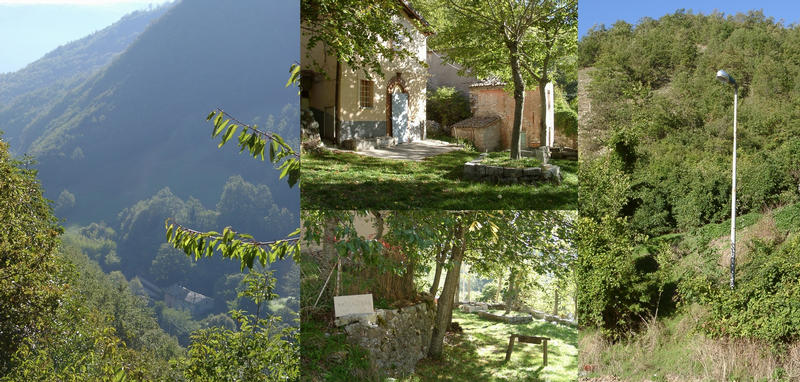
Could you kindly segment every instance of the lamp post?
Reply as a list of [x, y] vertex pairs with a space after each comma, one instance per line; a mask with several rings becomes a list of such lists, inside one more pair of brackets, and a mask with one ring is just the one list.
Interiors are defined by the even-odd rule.
[[737, 146], [736, 139], [737, 117], [738, 86], [734, 78], [723, 70], [719, 70], [716, 75], [717, 79], [724, 83], [730, 84], [734, 86], [734, 111], [733, 134], [733, 148], [732, 171], [732, 183], [731, 206], [731, 238], [730, 273], [730, 288], [734, 289], [735, 283], [734, 279], [735, 275], [735, 229], [736, 207], [736, 166]]

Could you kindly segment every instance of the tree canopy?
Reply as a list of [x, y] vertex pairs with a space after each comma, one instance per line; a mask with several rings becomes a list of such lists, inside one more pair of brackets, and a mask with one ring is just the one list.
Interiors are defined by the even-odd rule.
[[[458, 64], [480, 78], [498, 78], [513, 88], [515, 107], [511, 146], [511, 158], [519, 158], [521, 126], [525, 88], [534, 85], [539, 86], [540, 99], [544, 99], [544, 86], [559, 67], [574, 71], [577, 35], [577, 0], [546, 0], [512, 1], [501, 0], [477, 2], [468, 0], [420, 0], [421, 6], [430, 13], [437, 33], [431, 38], [430, 47], [443, 53], [445, 60]], [[540, 110], [535, 111], [541, 121], [541, 126], [545, 126], [545, 105], [543, 101]], [[540, 141], [544, 146], [546, 130], [541, 128]]]

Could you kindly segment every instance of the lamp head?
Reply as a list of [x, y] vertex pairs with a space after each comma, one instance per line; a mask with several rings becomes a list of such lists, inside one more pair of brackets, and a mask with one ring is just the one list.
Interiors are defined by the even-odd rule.
[[723, 70], [718, 70], [716, 77], [719, 80], [724, 83], [727, 83], [732, 85], [737, 86], [736, 82], [733, 77]]

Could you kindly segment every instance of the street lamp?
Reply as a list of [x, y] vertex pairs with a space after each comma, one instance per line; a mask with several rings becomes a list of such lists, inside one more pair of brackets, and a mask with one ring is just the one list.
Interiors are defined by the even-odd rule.
[[732, 189], [731, 212], [731, 241], [730, 272], [730, 288], [734, 290], [735, 260], [735, 228], [736, 206], [736, 162], [737, 148], [736, 139], [737, 117], [738, 86], [734, 78], [723, 70], [719, 70], [716, 75], [716, 78], [722, 82], [730, 84], [734, 86], [734, 111], [733, 134], [733, 148], [732, 171]]

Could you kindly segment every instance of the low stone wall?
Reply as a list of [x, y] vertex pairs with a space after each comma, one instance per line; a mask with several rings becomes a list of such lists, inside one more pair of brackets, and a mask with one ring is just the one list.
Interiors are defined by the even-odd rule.
[[493, 314], [485, 311], [478, 311], [477, 313], [479, 317], [493, 321], [503, 322], [511, 324], [522, 324], [532, 322], [532, 316], [529, 315], [525, 316], [506, 316]]
[[546, 165], [542, 167], [518, 168], [514, 168], [486, 165], [482, 163], [485, 153], [478, 158], [464, 164], [463, 177], [465, 180], [486, 182], [498, 184], [531, 184], [547, 182], [560, 184], [562, 179], [559, 166], [553, 165]]
[[530, 307], [523, 307], [521, 310], [526, 313], [531, 314], [534, 318], [547, 321], [548, 322], [560, 324], [569, 326], [573, 327], [577, 327], [577, 322], [573, 320], [556, 316], [539, 311], [531, 309]]
[[366, 315], [361, 319], [340, 321], [344, 326], [348, 341], [365, 349], [370, 354], [371, 368], [380, 374], [392, 377], [399, 377], [412, 373], [417, 362], [426, 356], [433, 328], [436, 313], [434, 304], [424, 302], [419, 304], [397, 309], [378, 309], [374, 315]]
[[459, 308], [462, 312], [469, 313], [474, 313], [480, 311], [485, 311], [489, 309], [488, 303], [474, 302], [462, 302]]

